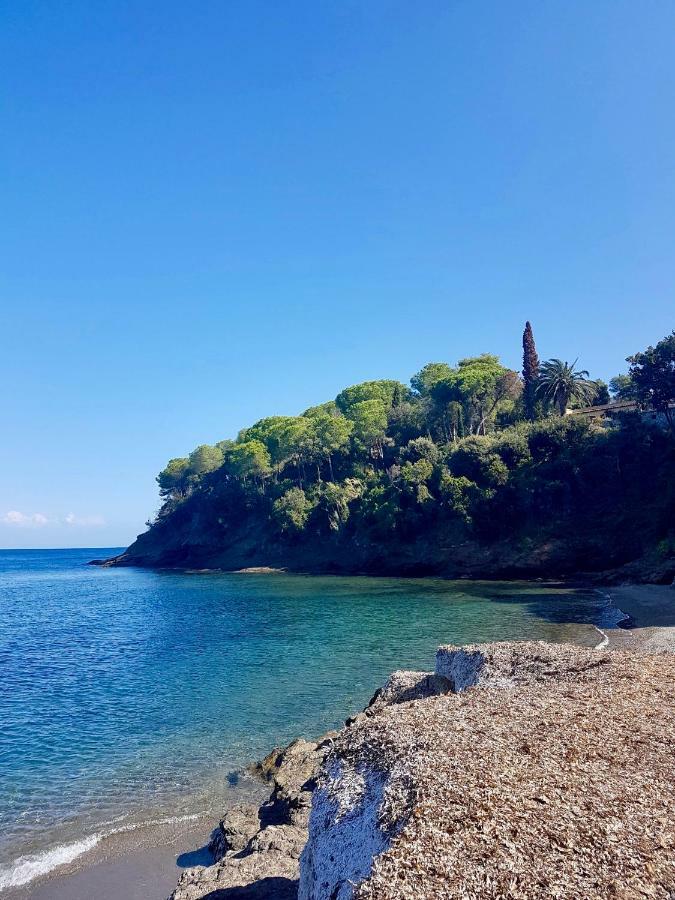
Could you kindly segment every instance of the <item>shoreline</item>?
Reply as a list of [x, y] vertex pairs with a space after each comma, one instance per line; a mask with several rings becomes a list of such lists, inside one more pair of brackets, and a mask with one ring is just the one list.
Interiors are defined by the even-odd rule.
[[367, 569], [336, 569], [329, 566], [302, 567], [291, 565], [258, 565], [230, 568], [220, 566], [188, 565], [160, 565], [138, 561], [120, 561], [120, 556], [106, 559], [92, 559], [85, 565], [104, 568], [126, 568], [171, 574], [204, 575], [251, 575], [385, 579], [392, 578], [404, 580], [435, 579], [444, 581], [525, 582], [564, 586], [573, 589], [599, 589], [614, 590], [626, 586], [640, 587], [649, 586], [669, 588], [675, 581], [675, 576], [653, 572], [652, 577], [642, 580], [633, 573], [627, 575], [625, 580], [617, 580], [622, 574], [623, 568], [573, 573], [546, 569], [508, 568], [502, 570], [498, 568], [478, 569], [439, 570], [434, 567], [414, 569], [410, 567], [374, 571]]
[[[569, 733], [585, 715], [598, 743], [586, 758], [601, 770], [606, 729], [597, 725], [594, 695], [604, 691], [607, 711], [614, 705], [612, 733], [621, 736], [624, 766], [632, 766], [634, 746], [624, 738], [628, 713], [637, 723], [640, 715], [620, 680], [632, 672], [634, 684], [643, 679], [650, 693], [641, 698], [655, 717], [663, 687], [654, 687], [654, 675], [644, 675], [642, 667], [653, 672], [673, 670], [666, 660], [675, 650], [675, 640], [668, 644], [669, 653], [615, 652], [608, 646], [588, 648], [533, 642], [503, 642], [438, 648], [434, 672], [395, 671], [362, 712], [346, 721], [343, 729], [311, 743], [300, 739], [283, 749], [271, 752], [261, 766], [269, 765], [275, 790], [256, 816], [245, 810], [220, 822], [220, 850], [214, 866], [185, 871], [169, 900], [194, 900], [234, 895], [271, 900], [337, 896], [342, 884], [377, 880], [379, 871], [389, 864], [395, 876], [413, 881], [424, 875], [438, 889], [419, 896], [439, 896], [455, 866], [439, 877], [440, 861], [453, 845], [441, 840], [433, 850], [429, 842], [440, 834], [435, 823], [420, 828], [425, 837], [415, 845], [415, 825], [401, 843], [414, 845], [409, 857], [396, 851], [384, 862], [391, 842], [407, 822], [425, 822], [424, 815], [411, 819], [411, 773], [417, 765], [435, 786], [420, 807], [446, 816], [453, 835], [457, 820], [458, 785], [448, 788], [438, 748], [419, 742], [418, 730], [435, 726], [451, 760], [459, 742], [481, 778], [468, 776], [461, 792], [476, 793], [476, 801], [467, 803], [468, 824], [462, 827], [478, 847], [479, 873], [486, 862], [484, 829], [475, 827], [476, 802], [487, 803], [482, 785], [485, 772], [481, 754], [475, 751], [474, 736], [505, 751], [505, 776], [515, 778], [503, 791], [506, 802], [523, 793], [506, 818], [502, 802], [494, 803], [495, 823], [505, 828], [501, 843], [514, 857], [523, 823], [523, 801], [543, 804], [543, 839], [553, 861], [561, 863], [557, 842], [550, 842], [549, 803], [557, 804], [570, 829], [579, 822], [579, 804], [595, 792], [598, 800], [597, 837], [602, 841], [607, 801], [604, 776], [594, 779], [584, 766], [570, 766]], [[541, 718], [549, 689], [563, 701], [558, 710], [569, 719], [563, 736], [544, 743], [560, 757], [555, 766], [541, 753], [542, 772], [534, 779], [522, 777], [521, 753], [537, 756], [532, 726], [555, 734], [558, 720]], [[467, 737], [465, 728], [452, 727], [442, 713], [433, 718], [443, 698], [463, 693], [459, 706], [450, 701], [446, 714], [479, 708], [473, 724], [477, 734]], [[629, 809], [636, 804], [639, 813], [627, 812], [630, 842], [643, 833], [642, 812], [623, 773], [617, 780]], [[639, 863], [658, 886], [665, 883], [653, 875], [658, 855], [638, 842]], [[622, 867], [609, 856], [598, 859], [607, 887], [616, 884], [616, 872]], [[265, 822], [264, 808], [283, 798], [286, 809], [280, 821]], [[503, 863], [501, 848], [491, 864], [509, 886], [515, 867]], [[561, 881], [571, 877], [596, 886], [596, 877], [571, 864]], [[588, 856], [597, 857], [597, 842], [583, 826], [578, 832]], [[489, 716], [494, 706], [502, 712], [501, 726], [485, 728], [483, 698]], [[283, 777], [287, 759], [301, 758], [300, 778]], [[484, 880], [486, 888], [495, 882], [469, 868], [464, 883]], [[392, 727], [388, 736], [374, 720], [391, 712]], [[514, 752], [512, 728], [523, 724], [522, 743]], [[660, 745], [657, 738], [650, 762], [659, 776]], [[576, 797], [566, 801], [571, 773], [576, 776]], [[541, 875], [533, 865], [530, 887], [542, 888]], [[446, 789], [451, 809], [436, 800], [438, 788]], [[523, 859], [531, 862], [531, 843], [521, 840]], [[381, 803], [386, 806], [384, 827], [373, 810]], [[601, 670], [622, 673], [611, 685]], [[401, 729], [398, 718], [413, 720], [417, 727]], [[387, 799], [386, 785], [398, 779], [401, 783]], [[464, 765], [446, 764], [453, 779]], [[403, 766], [396, 742], [410, 753]], [[534, 702], [522, 704], [522, 692], [532, 691]], [[314, 755], [316, 761], [309, 777], [305, 761]], [[453, 846], [459, 860], [465, 853], [462, 843]], [[475, 686], [492, 687], [494, 694], [470, 689]], [[626, 615], [618, 610], [616, 629]], [[405, 894], [389, 889], [392, 900]], [[539, 807], [534, 806], [533, 819], [539, 818]], [[278, 894], [269, 887], [278, 881]], [[496, 778], [495, 793], [503, 788]], [[381, 883], [391, 886], [391, 876]]]
[[127, 556], [128, 547], [123, 553], [107, 558], [93, 558], [86, 565], [105, 568], [130, 568], [157, 572], [199, 575], [282, 575], [315, 577], [319, 576], [344, 577], [417, 579], [430, 578], [451, 581], [519, 581], [542, 582], [580, 588], [610, 588], [626, 584], [640, 585], [670, 586], [675, 578], [672, 560], [654, 560], [648, 556], [604, 568], [586, 570], [573, 567], [556, 568], [545, 565], [491, 564], [446, 566], [437, 564], [414, 563], [388, 568], [379, 567], [353, 568], [326, 562], [316, 564], [298, 563], [294, 560], [262, 562], [247, 566], [240, 561], [233, 565], [222, 564], [209, 558], [178, 562], [159, 563], [148, 558]]
[[[99, 833], [45, 851], [41, 857], [60, 852], [66, 859], [21, 885], [0, 888], [0, 900], [87, 900], [94, 895], [99, 900], [161, 900], [173, 890], [183, 868], [210, 864], [214, 861], [207, 847], [211, 830], [229, 806], [183, 816], [136, 823], [103, 833]], [[646, 652], [675, 651], [675, 587], [637, 584], [606, 589], [594, 588], [608, 600], [608, 608], [616, 611], [608, 623], [590, 625], [603, 637], [594, 649], [628, 649]], [[259, 780], [248, 794], [267, 794], [269, 787]], [[237, 790], [231, 805], [242, 801]], [[77, 849], [77, 854], [68, 860], [68, 854]]]
[[[180, 871], [175, 862], [181, 855], [190, 857], [190, 864], [207, 863], [208, 859], [197, 852], [198, 843], [210, 820], [209, 812], [141, 824], [132, 830], [95, 834], [78, 841], [60, 845], [43, 854], [25, 858], [26, 875], [30, 874], [30, 867], [36, 869], [61, 857], [62, 861], [48, 871], [36, 875], [20, 886], [13, 886], [0, 891], [0, 898], [11, 900], [77, 900], [95, 896], [100, 900], [106, 900], [106, 895], [123, 896], [110, 892], [113, 886], [124, 882], [125, 896], [136, 899], [131, 886], [138, 884], [153, 891], [171, 890], [170, 882]], [[195, 845], [195, 851], [186, 852], [186, 848]], [[139, 892], [138, 900], [144, 896]]]
[[259, 778], [253, 776], [244, 779], [227, 795], [205, 809], [179, 815], [169, 815], [131, 821], [111, 827], [104, 824], [98, 830], [14, 860], [10, 877], [15, 882], [0, 886], [0, 900], [89, 900], [93, 895], [99, 900], [147, 900], [155, 896], [162, 898], [171, 893], [182, 870], [197, 865], [210, 865], [213, 861], [208, 845], [210, 834], [218, 820], [227, 810], [243, 803], [260, 803], [267, 795], [267, 788]]
[[675, 651], [675, 587], [663, 585], [641, 584], [612, 587], [608, 594], [611, 603], [628, 618], [623, 624], [609, 630], [608, 638], [610, 649], [628, 649], [652, 652]]

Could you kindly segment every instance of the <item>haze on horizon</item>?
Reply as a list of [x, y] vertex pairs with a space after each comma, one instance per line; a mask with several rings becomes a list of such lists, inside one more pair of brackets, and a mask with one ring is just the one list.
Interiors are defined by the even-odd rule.
[[1, 330], [4, 381], [0, 457], [0, 547], [117, 546], [129, 544], [158, 505], [155, 476], [169, 458], [229, 436], [266, 414], [294, 413], [335, 396], [343, 386], [371, 378], [408, 379], [427, 362], [492, 352], [519, 370], [523, 322], [531, 319], [540, 356], [574, 360], [604, 380], [626, 369], [625, 357], [660, 339], [674, 327], [675, 123], [674, 5], [660, 0], [647, 6], [624, 2], [425, 3], [234, 3], [103, 5], [76, 0], [64, 7], [30, 0], [0, 11], [3, 79]]

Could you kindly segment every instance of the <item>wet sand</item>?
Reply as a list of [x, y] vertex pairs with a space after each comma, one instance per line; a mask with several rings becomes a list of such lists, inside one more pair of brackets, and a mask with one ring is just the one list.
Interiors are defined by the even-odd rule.
[[213, 805], [194, 816], [161, 823], [149, 823], [104, 836], [97, 845], [71, 862], [60, 866], [23, 886], [0, 890], [0, 900], [163, 900], [172, 893], [183, 870], [197, 865], [210, 865], [214, 862], [207, 846], [213, 829], [227, 809], [238, 803], [253, 803], [258, 806], [269, 794], [269, 786], [256, 778], [246, 778], [228, 797], [215, 799]]
[[132, 835], [112, 836], [68, 866], [60, 868], [44, 879], [1, 893], [2, 900], [97, 900], [160, 900], [169, 896], [175, 887], [181, 871], [190, 866], [211, 864], [212, 858], [205, 845], [215, 821], [205, 817], [199, 820], [140, 830]]

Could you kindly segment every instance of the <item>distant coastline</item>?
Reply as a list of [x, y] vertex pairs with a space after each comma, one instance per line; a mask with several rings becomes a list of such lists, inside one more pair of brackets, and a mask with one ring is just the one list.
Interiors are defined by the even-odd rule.
[[111, 557], [90, 559], [89, 565], [107, 567], [132, 567], [181, 572], [188, 574], [268, 574], [327, 575], [414, 578], [445, 578], [451, 580], [540, 580], [557, 581], [573, 586], [612, 586], [626, 584], [670, 585], [675, 578], [675, 560], [652, 553], [618, 566], [592, 570], [581, 570], [573, 565], [573, 559], [566, 560], [564, 545], [553, 548], [549, 544], [542, 552], [530, 551], [530, 555], [517, 553], [508, 544], [489, 547], [467, 543], [461, 549], [461, 559], [421, 561], [406, 559], [406, 553], [392, 554], [392, 558], [360, 561], [346, 557], [337, 558], [319, 554], [314, 560], [306, 558], [305, 552], [287, 554], [273, 549], [259, 560], [245, 560], [227, 550], [205, 551], [199, 548], [186, 553], [185, 549], [176, 554], [176, 559], [160, 544], [154, 546], [141, 534], [136, 542], [121, 553]]

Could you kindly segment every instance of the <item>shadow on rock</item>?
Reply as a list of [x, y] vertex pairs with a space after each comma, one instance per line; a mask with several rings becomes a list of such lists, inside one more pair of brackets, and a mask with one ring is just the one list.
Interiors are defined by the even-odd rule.
[[293, 880], [281, 877], [267, 877], [246, 886], [239, 886], [215, 890], [203, 896], [203, 900], [296, 900], [298, 893], [298, 880]]
[[195, 866], [209, 866], [213, 864], [214, 858], [207, 844], [200, 848], [180, 854], [176, 860], [176, 865], [181, 868], [187, 868]]

